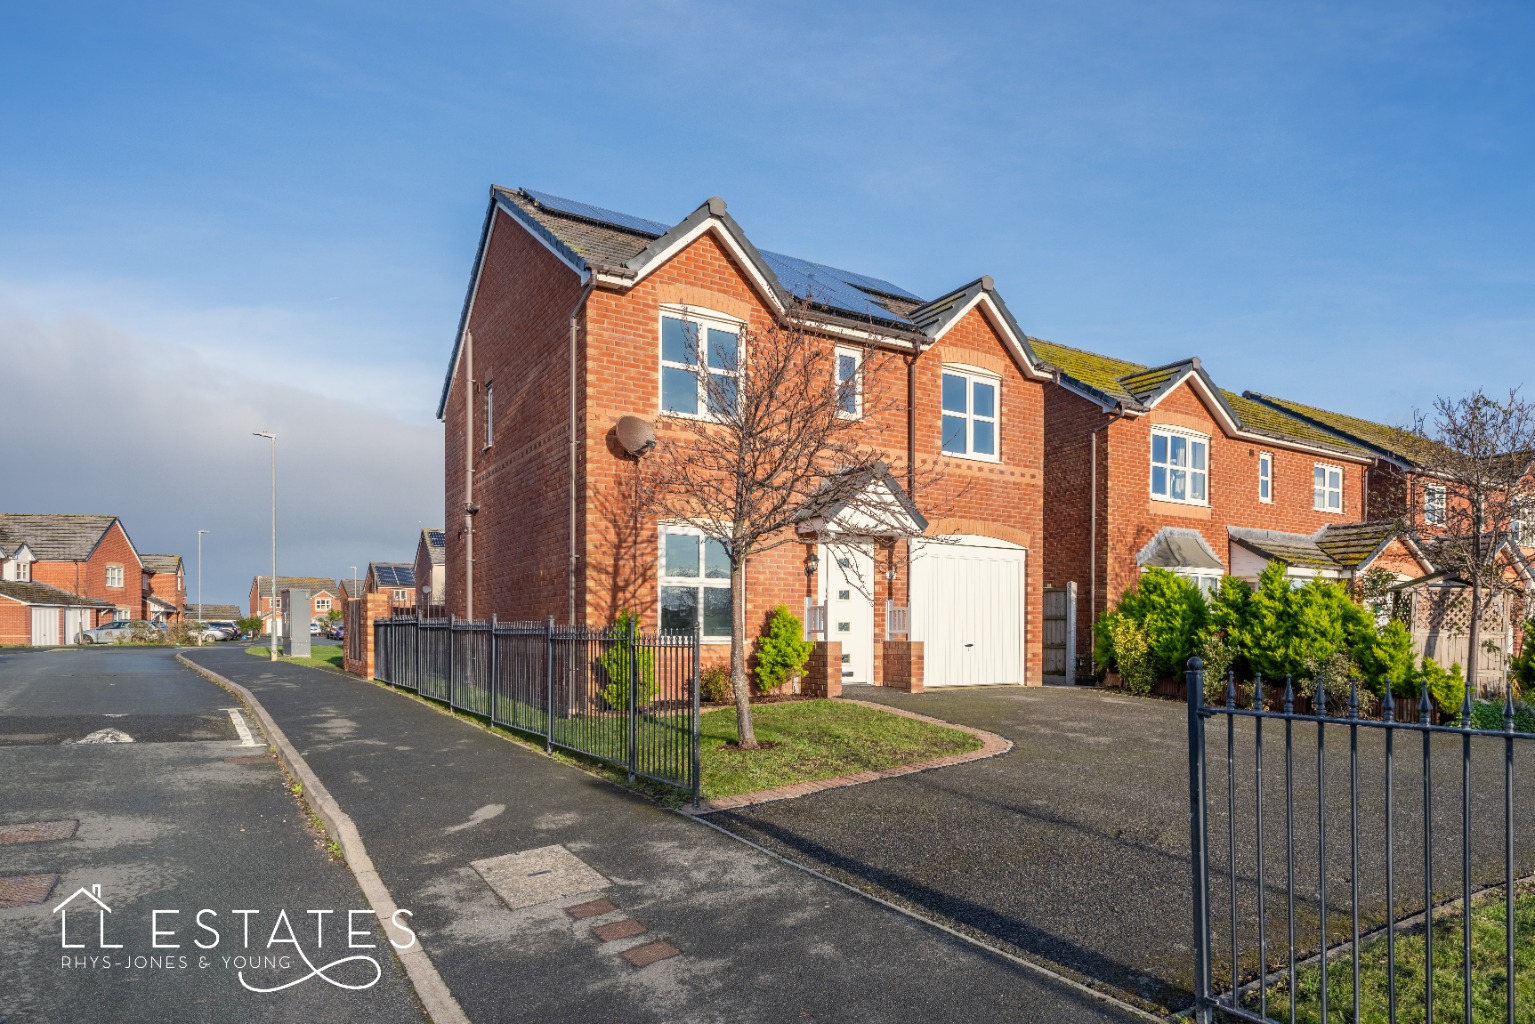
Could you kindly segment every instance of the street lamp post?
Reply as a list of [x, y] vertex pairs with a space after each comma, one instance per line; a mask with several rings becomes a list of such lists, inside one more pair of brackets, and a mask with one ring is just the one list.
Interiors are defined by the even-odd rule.
[[270, 659], [275, 662], [278, 658], [277, 629], [278, 618], [277, 583], [277, 517], [276, 494], [276, 437], [274, 432], [253, 432], [253, 436], [267, 438], [271, 443], [271, 563], [270, 609], [272, 616], [269, 626], [270, 646]]
[[202, 537], [211, 531], [204, 529], [197, 530], [198, 538], [198, 619], [201, 623], [205, 618], [204, 613], [202, 579]]

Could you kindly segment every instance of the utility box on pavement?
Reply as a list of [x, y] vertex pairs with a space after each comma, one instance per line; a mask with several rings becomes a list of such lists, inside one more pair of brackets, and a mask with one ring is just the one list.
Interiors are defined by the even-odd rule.
[[311, 611], [311, 593], [306, 589], [289, 588], [282, 591], [283, 644], [284, 654], [288, 656], [308, 657], [311, 652], [309, 627]]

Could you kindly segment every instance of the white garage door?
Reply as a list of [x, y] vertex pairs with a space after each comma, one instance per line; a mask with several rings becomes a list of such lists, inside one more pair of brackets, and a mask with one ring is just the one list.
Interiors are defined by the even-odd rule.
[[58, 645], [60, 641], [60, 609], [55, 607], [34, 607], [31, 612], [32, 624], [32, 645]]
[[924, 686], [1000, 684], [1023, 684], [1026, 617], [1026, 550], [999, 540], [970, 536], [951, 536], [938, 541], [914, 542], [910, 577], [912, 639], [925, 642]]

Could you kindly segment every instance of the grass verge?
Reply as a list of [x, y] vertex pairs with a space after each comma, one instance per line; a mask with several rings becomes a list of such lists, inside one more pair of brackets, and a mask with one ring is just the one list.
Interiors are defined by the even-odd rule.
[[[283, 662], [311, 667], [343, 671], [344, 648], [338, 645], [313, 646], [309, 657], [290, 657], [279, 655], [279, 660]], [[270, 648], [266, 646], [253, 646], [245, 648], [247, 654], [266, 659], [270, 659]]]
[[[1473, 901], [1471, 930], [1473, 1021], [1506, 1020], [1507, 976], [1505, 961], [1505, 902], [1501, 890], [1479, 903]], [[1458, 910], [1438, 913], [1433, 924], [1434, 1022], [1464, 1020], [1462, 917]], [[1425, 934], [1422, 924], [1398, 931], [1395, 946], [1397, 1024], [1425, 1024]], [[1535, 1022], [1535, 889], [1515, 891], [1515, 1020]], [[1361, 944], [1360, 1021], [1384, 1021], [1388, 1018], [1387, 943], [1382, 935]], [[1351, 957], [1346, 953], [1328, 961], [1328, 1023], [1353, 1021], [1353, 986]], [[1320, 1011], [1321, 971], [1316, 963], [1297, 973], [1297, 1008], [1293, 1024], [1324, 1024]], [[1289, 996], [1287, 981], [1269, 986], [1268, 1013], [1271, 1019], [1287, 1021]], [[1256, 1009], [1256, 992], [1246, 1002]]]

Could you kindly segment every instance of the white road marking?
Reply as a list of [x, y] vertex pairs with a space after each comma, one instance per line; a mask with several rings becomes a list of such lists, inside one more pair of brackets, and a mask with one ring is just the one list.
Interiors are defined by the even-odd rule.
[[90, 733], [76, 742], [83, 744], [103, 744], [130, 743], [134, 742], [133, 738], [128, 734], [119, 730], [111, 728], [106, 728]]
[[225, 709], [230, 716], [234, 726], [241, 739], [240, 747], [249, 747], [258, 745], [254, 739], [240, 711], [235, 708]]

